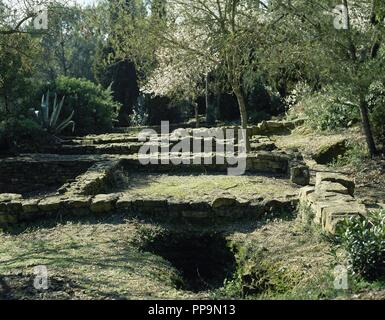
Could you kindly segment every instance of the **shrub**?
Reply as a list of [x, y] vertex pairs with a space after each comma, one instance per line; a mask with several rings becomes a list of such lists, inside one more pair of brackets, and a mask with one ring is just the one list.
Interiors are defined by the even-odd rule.
[[336, 167], [349, 166], [353, 167], [356, 171], [360, 171], [363, 167], [363, 163], [369, 159], [369, 154], [366, 143], [358, 141], [355, 140], [347, 142], [347, 148], [346, 152], [342, 155], [340, 155], [337, 159], [332, 165]]
[[11, 117], [1, 122], [0, 123], [0, 150], [5, 151], [11, 149], [20, 147], [22, 145], [28, 147], [28, 150], [34, 150], [38, 148], [41, 144], [48, 142], [50, 138], [48, 134], [42, 129], [40, 125], [33, 120], [23, 116], [17, 117]]
[[[73, 121], [76, 123], [75, 130], [76, 134], [102, 133], [110, 131], [113, 125], [113, 122], [117, 115], [117, 112], [120, 107], [119, 103], [113, 101], [111, 90], [102, 88], [101, 86], [87, 80], [65, 77], [61, 76], [52, 84], [49, 87], [50, 92], [56, 92], [60, 99], [65, 95], [65, 100], [61, 120], [68, 118], [72, 111], [74, 111]], [[43, 93], [48, 89], [45, 87]]]
[[377, 140], [385, 147], [385, 85], [380, 82], [376, 82], [371, 85], [367, 98], [368, 104], [370, 111], [370, 116], [374, 134]]
[[372, 213], [371, 213], [365, 218], [352, 218], [346, 221], [344, 228], [345, 231], [341, 234], [342, 245], [346, 250], [349, 256], [351, 267], [353, 272], [372, 280], [379, 278], [385, 277], [385, 211], [377, 211]]
[[284, 103], [286, 110], [286, 118], [289, 120], [297, 119], [298, 118], [302, 118], [304, 114], [304, 111], [301, 103], [300, 102], [310, 96], [313, 92], [310, 86], [305, 82], [297, 82], [294, 87], [292, 91], [284, 98]]
[[273, 116], [277, 116], [285, 112], [285, 108], [284, 103], [279, 94], [272, 92], [273, 91], [258, 80], [252, 87], [249, 94], [247, 98], [247, 107], [249, 119], [252, 123], [258, 123], [264, 120], [268, 120]]
[[169, 97], [154, 96], [146, 95], [144, 99], [143, 110], [139, 113], [146, 114], [147, 122], [148, 125], [160, 125], [161, 121], [168, 121], [171, 123], [180, 123], [187, 119], [185, 113], [189, 112], [188, 104], [184, 102], [173, 102]]
[[359, 120], [358, 108], [336, 102], [336, 95], [330, 93], [325, 91], [311, 94], [303, 98], [301, 102], [306, 118], [306, 122], [308, 126], [314, 129], [322, 131], [332, 131], [349, 127], [351, 126]]
[[36, 119], [45, 131], [49, 132], [51, 134], [59, 134], [68, 127], [72, 126], [72, 131], [74, 131], [75, 125], [74, 121], [71, 120], [74, 114], [74, 110], [66, 120], [65, 118], [62, 122], [58, 122], [64, 102], [64, 96], [59, 103], [55, 93], [55, 98], [52, 107], [50, 107], [49, 92], [47, 92], [47, 95], [43, 95], [41, 105], [39, 110], [35, 110]]

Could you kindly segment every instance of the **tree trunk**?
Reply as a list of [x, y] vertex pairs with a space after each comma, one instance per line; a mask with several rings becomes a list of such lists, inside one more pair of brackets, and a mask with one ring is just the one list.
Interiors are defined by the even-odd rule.
[[196, 103], [195, 101], [193, 102], [195, 114], [196, 126], [196, 128], [199, 128], [200, 127], [199, 114], [199, 108], [198, 103]]
[[6, 113], [10, 113], [11, 111], [10, 109], [8, 97], [6, 93], [4, 95], [4, 99], [5, 109]]
[[359, 104], [361, 115], [363, 128], [370, 155], [372, 158], [376, 156], [378, 154], [377, 149], [375, 144], [371, 127], [369, 119], [368, 111], [368, 107], [364, 97], [360, 97], [360, 104]]
[[246, 107], [246, 103], [244, 95], [241, 88], [237, 87], [233, 89], [234, 93], [236, 96], [238, 103], [240, 113], [241, 123], [241, 128], [245, 130], [246, 130], [246, 134], [244, 138], [245, 142], [246, 150], [246, 152], [249, 152], [250, 150], [249, 138], [247, 130], [248, 123], [248, 119]]
[[209, 101], [208, 82], [209, 82], [208, 78], [208, 74], [206, 74], [205, 81], [205, 95], [206, 113], [206, 121], [208, 125], [210, 121], [210, 117], [209, 112], [210, 112]]

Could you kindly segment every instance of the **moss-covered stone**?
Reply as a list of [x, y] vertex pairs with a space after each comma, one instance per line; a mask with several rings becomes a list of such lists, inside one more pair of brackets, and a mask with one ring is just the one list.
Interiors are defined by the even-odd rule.
[[346, 138], [336, 142], [330, 143], [325, 144], [320, 146], [312, 156], [315, 161], [319, 164], [327, 164], [332, 162], [338, 159], [338, 157], [344, 154], [347, 150], [347, 142]]

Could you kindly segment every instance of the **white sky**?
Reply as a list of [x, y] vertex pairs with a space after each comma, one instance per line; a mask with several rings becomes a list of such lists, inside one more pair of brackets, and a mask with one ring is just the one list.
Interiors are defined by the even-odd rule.
[[99, 0], [75, 0], [77, 3], [82, 4], [87, 4], [85, 5], [89, 4], [92, 4], [97, 2]]

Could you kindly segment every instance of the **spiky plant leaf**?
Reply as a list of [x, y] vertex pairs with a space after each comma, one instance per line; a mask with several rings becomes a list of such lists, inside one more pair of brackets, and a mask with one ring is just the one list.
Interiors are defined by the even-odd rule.
[[[60, 124], [54, 129], [55, 133], [59, 133], [65, 129], [67, 126], [68, 128], [69, 123], [73, 122], [72, 120], [74, 113], [74, 111], [73, 110], [69, 117], [62, 121], [61, 124]], [[73, 127], [74, 129], [74, 126]]]
[[52, 115], [51, 116], [51, 121], [50, 126], [52, 127], [56, 127], [59, 116], [61, 112], [65, 97], [62, 98], [59, 104], [57, 104], [57, 97], [55, 94], [55, 101]]

